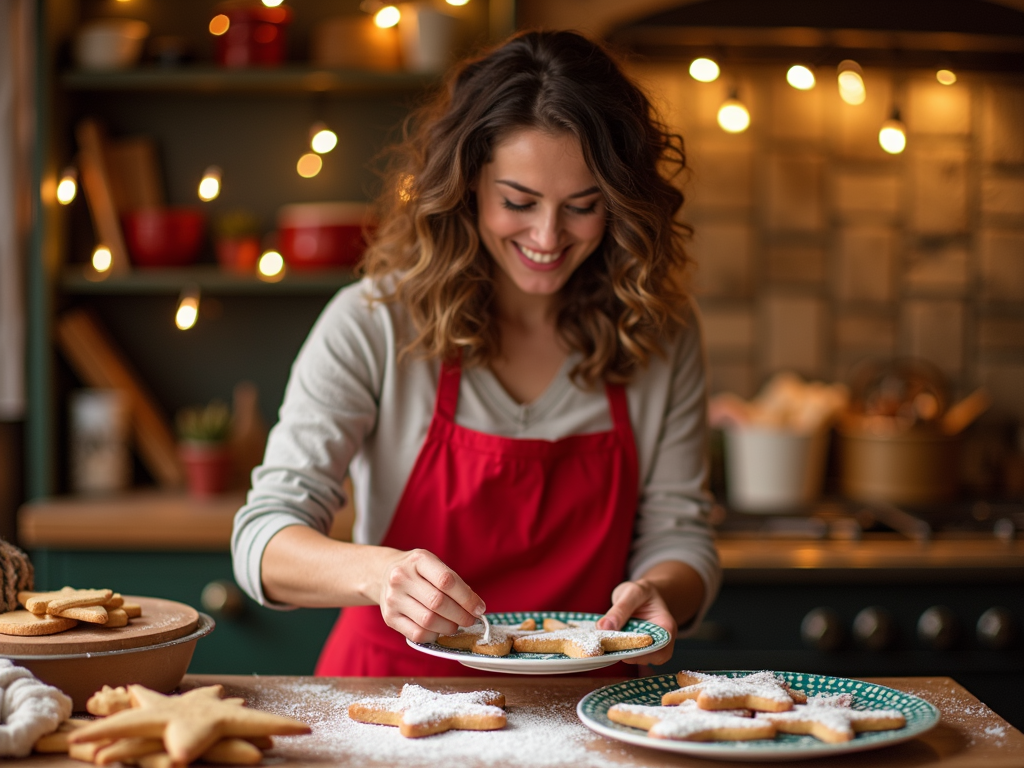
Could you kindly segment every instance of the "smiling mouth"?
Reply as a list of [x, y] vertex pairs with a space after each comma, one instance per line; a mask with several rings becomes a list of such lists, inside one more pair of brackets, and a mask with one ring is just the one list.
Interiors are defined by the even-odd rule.
[[543, 265], [552, 263], [559, 259], [563, 254], [565, 249], [549, 252], [536, 251], [516, 242], [516, 246], [525, 257], [532, 262]]

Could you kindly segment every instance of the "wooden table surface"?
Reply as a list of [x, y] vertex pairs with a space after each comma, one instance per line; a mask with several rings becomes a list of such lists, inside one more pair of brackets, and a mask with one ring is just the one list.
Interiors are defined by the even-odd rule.
[[[347, 703], [366, 696], [395, 695], [405, 680], [396, 678], [351, 678], [186, 676], [182, 690], [220, 682], [230, 696], [243, 696], [250, 706], [303, 719], [313, 727], [313, 735], [275, 739], [276, 745], [263, 764], [291, 768], [311, 766], [397, 766], [408, 768], [447, 766], [451, 768], [557, 766], [600, 768], [723, 766], [727, 763], [662, 752], [609, 740], [586, 729], [575, 715], [575, 705], [586, 693], [617, 680], [605, 678], [508, 677], [490, 678], [424, 678], [413, 681], [429, 688], [452, 690], [498, 689], [505, 694], [508, 711], [518, 715], [516, 731], [481, 733], [464, 732], [420, 739], [402, 739], [394, 728], [353, 723], [346, 715]], [[806, 768], [904, 767], [979, 768], [1021, 768], [1024, 764], [1024, 736], [949, 677], [873, 678], [869, 680], [927, 699], [940, 709], [943, 718], [937, 728], [909, 742], [862, 753], [791, 762], [775, 762], [770, 765]], [[82, 764], [61, 756], [35, 756], [18, 762], [34, 768], [81, 768]]]

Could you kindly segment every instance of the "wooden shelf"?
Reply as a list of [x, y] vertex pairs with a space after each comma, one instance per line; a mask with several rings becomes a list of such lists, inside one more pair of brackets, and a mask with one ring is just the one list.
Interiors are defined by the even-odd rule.
[[190, 267], [137, 269], [130, 272], [99, 278], [91, 267], [80, 265], [66, 268], [62, 276], [61, 287], [67, 293], [73, 295], [145, 295], [176, 294], [189, 287], [197, 287], [206, 293], [223, 295], [330, 295], [358, 279], [351, 269], [337, 269], [303, 272], [291, 272], [278, 282], [269, 282], [259, 279], [253, 274], [238, 274], [224, 271], [213, 265], [203, 265]]
[[272, 68], [229, 69], [205, 66], [191, 66], [174, 68], [142, 68], [110, 72], [71, 70], [62, 75], [60, 81], [64, 88], [71, 91], [178, 91], [196, 93], [257, 92], [330, 93], [341, 95], [390, 95], [415, 92], [439, 82], [439, 76], [434, 74], [319, 69], [301, 66], [287, 66]]

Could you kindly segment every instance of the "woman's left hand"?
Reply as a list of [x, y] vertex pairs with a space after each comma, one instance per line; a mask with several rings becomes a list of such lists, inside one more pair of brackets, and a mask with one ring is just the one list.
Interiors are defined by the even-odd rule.
[[666, 603], [655, 586], [644, 579], [620, 583], [612, 592], [612, 604], [610, 610], [596, 623], [599, 629], [619, 631], [631, 617], [649, 621], [662, 627], [669, 632], [670, 641], [664, 648], [646, 655], [639, 656], [623, 661], [633, 664], [663, 664], [669, 661], [672, 656], [677, 629], [677, 624]]

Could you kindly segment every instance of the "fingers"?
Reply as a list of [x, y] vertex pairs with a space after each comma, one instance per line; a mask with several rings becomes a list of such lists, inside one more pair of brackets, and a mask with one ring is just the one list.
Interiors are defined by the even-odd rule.
[[461, 626], [471, 626], [485, 610], [484, 602], [458, 575], [432, 554], [423, 549], [402, 553], [386, 567], [380, 604], [382, 616], [387, 624], [415, 642], [432, 642], [440, 634], [452, 634]]
[[650, 601], [654, 592], [653, 588], [648, 585], [631, 581], [618, 584], [612, 594], [612, 605], [606, 615], [599, 620], [597, 624], [598, 629], [613, 630], [620, 630], [639, 608]]

